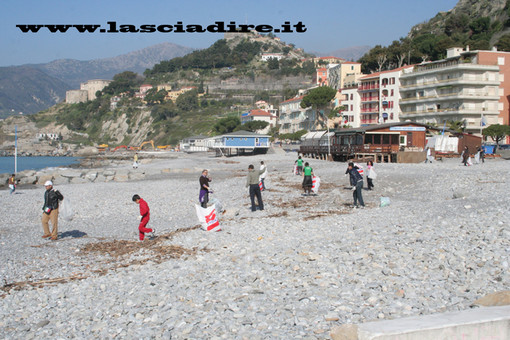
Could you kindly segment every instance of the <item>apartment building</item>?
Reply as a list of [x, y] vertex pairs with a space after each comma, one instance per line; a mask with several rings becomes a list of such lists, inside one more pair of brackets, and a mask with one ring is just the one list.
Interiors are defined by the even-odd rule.
[[341, 112], [340, 112], [342, 120], [341, 123], [343, 125], [348, 125], [351, 127], [356, 128], [361, 126], [361, 114], [360, 116], [361, 101], [360, 92], [358, 92], [358, 84], [353, 84], [355, 85], [341, 89], [341, 94], [342, 98], [339, 104], [342, 108]]
[[302, 100], [304, 96], [298, 96], [280, 103], [279, 108], [280, 115], [279, 117], [280, 131], [279, 129], [280, 134], [293, 133], [303, 129], [309, 130], [313, 130], [315, 127], [315, 110], [310, 108], [304, 109], [300, 106]]
[[358, 89], [360, 95], [361, 107], [360, 112], [361, 116], [360, 121], [361, 126], [376, 124], [391, 123], [400, 121], [400, 78], [404, 70], [413, 68], [411, 66], [406, 66], [395, 69], [371, 74], [359, 79], [360, 83]]
[[458, 48], [447, 49], [447, 58], [442, 60], [420, 64], [411, 69], [405, 70], [401, 78], [401, 89], [402, 99], [400, 105], [402, 111], [401, 120], [409, 120], [421, 123], [442, 125], [448, 121], [463, 121], [467, 132], [480, 134], [483, 127], [493, 124], [509, 124], [510, 69], [510, 53], [506, 52], [490, 51], [471, 51]]

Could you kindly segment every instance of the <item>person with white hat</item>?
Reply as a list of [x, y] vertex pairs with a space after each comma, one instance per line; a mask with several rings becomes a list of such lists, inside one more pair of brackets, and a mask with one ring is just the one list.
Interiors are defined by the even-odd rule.
[[[52, 181], [47, 180], [44, 185], [46, 189], [44, 196], [44, 202], [42, 220], [42, 224], [44, 233], [42, 238], [51, 238], [51, 240], [57, 240], [58, 236], [58, 214], [59, 200], [63, 200], [63, 196], [58, 190], [54, 190]], [[53, 228], [50, 234], [49, 225], [50, 220]]]

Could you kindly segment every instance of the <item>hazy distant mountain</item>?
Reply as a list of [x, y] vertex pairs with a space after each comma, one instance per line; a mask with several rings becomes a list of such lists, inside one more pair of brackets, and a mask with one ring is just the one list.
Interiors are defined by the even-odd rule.
[[79, 89], [80, 83], [92, 79], [111, 79], [116, 74], [125, 71], [132, 71], [142, 74], [147, 68], [151, 68], [156, 64], [162, 61], [186, 55], [194, 50], [190, 48], [166, 42], [115, 57], [86, 61], [82, 61], [71, 59], [64, 59], [56, 60], [46, 64], [29, 65], [41, 70], [50, 75], [63, 81], [68, 84], [74, 89]]
[[60, 80], [50, 76], [38, 69], [28, 66], [14, 66], [10, 67], [0, 67], [0, 117], [4, 117], [9, 114], [22, 112], [26, 114], [33, 113], [46, 109], [65, 99], [65, 93], [69, 86]]
[[364, 46], [356, 46], [338, 49], [330, 52], [324, 53], [320, 52], [314, 53], [318, 56], [332, 56], [341, 58], [345, 59], [349, 61], [356, 61], [363, 56], [366, 52], [370, 50], [371, 48], [372, 47], [366, 45]]
[[115, 74], [125, 71], [131, 71], [140, 73], [162, 61], [185, 55], [193, 51], [194, 49], [170, 43], [163, 43], [115, 57], [85, 61], [70, 59], [62, 59], [43, 64], [33, 64], [18, 66], [0, 67], [0, 117], [13, 112], [20, 112], [31, 114], [48, 108], [65, 99], [65, 90], [79, 89], [80, 83], [92, 79], [111, 79]]

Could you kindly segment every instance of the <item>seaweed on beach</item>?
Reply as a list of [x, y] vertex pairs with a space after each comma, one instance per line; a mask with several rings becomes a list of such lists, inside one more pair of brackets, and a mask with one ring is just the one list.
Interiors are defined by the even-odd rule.
[[[96, 263], [99, 268], [91, 270], [89, 274], [85, 273], [80, 273], [69, 277], [53, 278], [35, 281], [24, 281], [9, 283], [5, 283], [0, 289], [6, 294], [1, 294], [0, 298], [5, 296], [10, 290], [20, 290], [29, 287], [40, 287], [85, 279], [89, 277], [91, 273], [102, 276], [113, 270], [120, 268], [125, 268], [134, 265], [142, 265], [150, 261], [156, 263], [161, 263], [170, 259], [178, 259], [185, 255], [193, 255], [200, 251], [206, 252], [211, 251], [207, 248], [199, 249], [196, 247], [192, 249], [188, 249], [177, 245], [169, 245], [161, 244], [165, 241], [170, 240], [175, 236], [179, 234], [201, 228], [200, 224], [195, 226], [186, 228], [181, 228], [152, 239], [148, 239], [143, 242], [124, 240], [102, 241], [87, 244], [81, 250], [81, 255], [91, 255], [95, 256], [98, 252], [102, 255], [107, 254], [116, 260], [112, 264], [111, 260]], [[139, 259], [123, 261], [125, 256], [134, 254], [144, 250], [146, 255], [150, 255]]]

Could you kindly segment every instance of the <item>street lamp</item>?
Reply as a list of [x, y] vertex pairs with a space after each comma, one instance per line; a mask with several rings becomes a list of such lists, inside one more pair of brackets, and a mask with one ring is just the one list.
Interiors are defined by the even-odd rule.
[[320, 110], [319, 113], [321, 113], [326, 120], [327, 130], [328, 149], [328, 160], [329, 160], [331, 156], [330, 143], [330, 139], [329, 132], [330, 134], [329, 125], [329, 117], [324, 114], [324, 110]]

